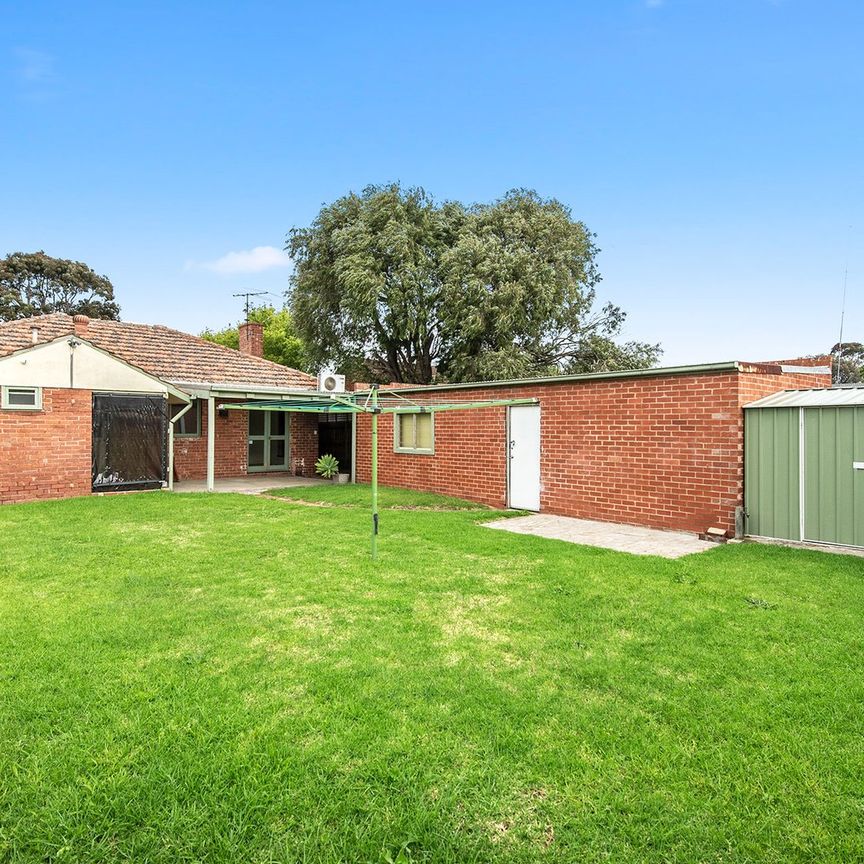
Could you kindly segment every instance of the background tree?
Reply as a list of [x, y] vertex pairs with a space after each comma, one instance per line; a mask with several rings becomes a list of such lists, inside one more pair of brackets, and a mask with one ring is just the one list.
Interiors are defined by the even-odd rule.
[[493, 204], [473, 206], [462, 225], [456, 242], [445, 257], [445, 301], [442, 305], [444, 335], [440, 371], [449, 380], [479, 380], [639, 368], [654, 365], [661, 354], [659, 345], [615, 342], [626, 316], [620, 308], [610, 303], [595, 311], [596, 285], [600, 280], [595, 260], [598, 251], [593, 236], [582, 222], [574, 221], [568, 208], [554, 199], [544, 200], [530, 190], [514, 190]]
[[406, 189], [396, 184], [382, 187], [369, 186], [359, 196], [352, 193], [323, 208], [310, 228], [292, 230], [287, 245], [296, 265], [289, 297], [299, 335], [305, 340], [313, 367], [330, 363], [351, 376], [389, 382], [430, 383], [435, 365], [446, 380], [473, 380], [648, 366], [659, 358], [659, 345], [615, 342], [625, 316], [621, 308], [608, 304], [595, 313], [596, 250], [591, 233], [558, 201], [541, 199], [532, 191], [516, 190], [493, 204], [467, 208], [453, 201], [438, 205], [421, 189]]
[[109, 279], [98, 274], [82, 262], [53, 258], [40, 251], [33, 253], [12, 253], [0, 262], [0, 320], [10, 320], [55, 312], [70, 314], [85, 314], [92, 318], [118, 320], [120, 309], [114, 298], [114, 288]]
[[841, 345], [837, 344], [831, 350], [833, 381], [838, 384], [853, 384], [864, 383], [864, 343], [854, 342], [845, 342]]
[[350, 194], [323, 208], [309, 228], [291, 230], [287, 247], [296, 263], [289, 297], [298, 332], [307, 344], [310, 360], [315, 366], [330, 364], [355, 378], [424, 383], [432, 380], [432, 367], [441, 352], [442, 255], [453, 245], [465, 212], [456, 204], [436, 205], [421, 188], [404, 190], [396, 184], [382, 187], [368, 186], [360, 195]]
[[[263, 325], [263, 350], [265, 359], [300, 370], [308, 370], [310, 366], [303, 341], [298, 337], [290, 312], [286, 309], [276, 309], [270, 305], [250, 310], [249, 319]], [[216, 331], [206, 329], [200, 334], [202, 338], [234, 349], [239, 347], [239, 329], [235, 326]]]

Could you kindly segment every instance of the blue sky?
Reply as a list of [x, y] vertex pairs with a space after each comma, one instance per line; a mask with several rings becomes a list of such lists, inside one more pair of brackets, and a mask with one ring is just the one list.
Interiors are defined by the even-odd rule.
[[864, 341], [864, 3], [826, 0], [607, 0], [603, 2], [197, 3], [0, 2], [0, 172], [0, 253], [37, 250], [85, 261], [112, 279], [126, 320], [164, 323], [194, 332], [240, 319], [240, 290], [284, 292], [290, 270], [280, 251], [289, 228], [310, 223], [321, 204], [372, 182], [422, 185], [437, 198], [487, 202], [520, 185], [560, 199], [599, 236], [602, 296], [629, 311], [626, 337], [663, 343], [665, 364], [787, 357], [828, 349], [837, 339], [844, 272], [848, 265], [847, 337]]

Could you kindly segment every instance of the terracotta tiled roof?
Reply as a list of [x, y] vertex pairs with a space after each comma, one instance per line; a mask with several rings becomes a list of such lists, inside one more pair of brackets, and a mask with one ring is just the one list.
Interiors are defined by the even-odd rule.
[[[163, 326], [90, 319], [84, 338], [96, 346], [161, 379], [170, 382], [259, 385], [280, 388], [314, 388], [316, 383], [313, 377], [303, 372], [212, 343], [195, 336]], [[0, 356], [32, 346], [32, 330], [36, 328], [40, 344], [74, 332], [73, 317], [60, 312], [46, 315], [0, 323]]]

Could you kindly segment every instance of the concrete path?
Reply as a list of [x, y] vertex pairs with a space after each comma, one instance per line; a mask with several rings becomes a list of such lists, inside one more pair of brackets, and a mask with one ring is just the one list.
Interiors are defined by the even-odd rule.
[[[332, 482], [316, 478], [309, 478], [290, 476], [260, 476], [251, 475], [244, 477], [215, 479], [215, 492], [219, 493], [228, 492], [247, 494], [259, 494], [271, 489], [298, 486], [309, 486]], [[188, 480], [186, 481], [175, 481], [173, 492], [207, 492], [206, 481], [202, 480]]]
[[653, 555], [668, 558], [675, 558], [706, 551], [716, 547], [714, 542], [700, 540], [695, 534], [677, 531], [670, 531], [544, 514], [536, 514], [528, 516], [504, 519], [483, 523], [485, 527], [517, 533], [642, 555]]

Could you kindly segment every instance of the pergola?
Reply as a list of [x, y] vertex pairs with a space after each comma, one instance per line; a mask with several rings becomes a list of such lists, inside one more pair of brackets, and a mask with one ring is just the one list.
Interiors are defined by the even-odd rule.
[[534, 404], [539, 401], [534, 398], [517, 398], [496, 400], [443, 402], [427, 401], [419, 402], [402, 396], [396, 391], [380, 392], [378, 385], [373, 385], [368, 392], [356, 394], [334, 394], [319, 392], [276, 399], [221, 403], [219, 409], [254, 411], [277, 411], [297, 413], [326, 414], [330, 413], [369, 414], [371, 418], [371, 496], [372, 518], [371, 548], [373, 561], [377, 556], [377, 539], [379, 527], [378, 500], [378, 415], [383, 414], [417, 414]]

